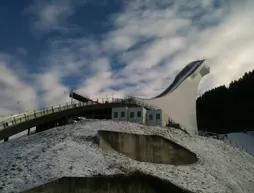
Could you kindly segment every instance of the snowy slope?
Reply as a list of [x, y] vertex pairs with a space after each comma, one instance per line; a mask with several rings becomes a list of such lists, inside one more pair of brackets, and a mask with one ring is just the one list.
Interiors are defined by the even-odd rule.
[[[157, 127], [149, 127], [133, 123], [106, 121], [84, 120], [77, 123], [70, 125], [53, 129], [33, 135], [0, 144], [0, 192], [18, 192], [45, 183], [63, 176], [90, 176], [98, 174], [109, 175], [121, 173], [127, 173], [138, 170], [171, 181], [177, 185], [195, 192], [220, 193], [227, 193], [231, 192], [242, 193], [253, 193], [254, 187], [254, 157], [247, 153], [229, 145], [219, 140], [197, 136], [191, 136], [174, 130], [164, 129]], [[174, 141], [190, 150], [196, 154], [199, 160], [196, 164], [185, 166], [178, 166], [140, 162], [136, 161], [116, 152], [103, 152], [101, 148], [92, 142], [92, 137], [95, 136], [100, 129], [143, 134], [157, 134]]]
[[233, 133], [227, 134], [228, 138], [227, 140], [230, 140], [232, 145], [236, 146], [237, 147], [243, 148], [248, 152], [250, 152], [253, 156], [254, 154], [254, 132], [248, 132], [246, 133]]

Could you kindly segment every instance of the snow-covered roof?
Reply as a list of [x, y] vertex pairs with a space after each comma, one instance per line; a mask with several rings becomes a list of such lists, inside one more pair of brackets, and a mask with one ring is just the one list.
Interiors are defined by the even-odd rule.
[[[100, 174], [105, 175], [109, 175], [139, 171], [167, 180], [179, 186], [194, 192], [221, 193], [231, 192], [244, 193], [253, 193], [254, 187], [254, 157], [244, 151], [229, 145], [219, 140], [198, 136], [191, 136], [180, 131], [156, 127], [149, 127], [135, 123], [93, 120], [83, 120], [71, 125], [56, 128], [0, 144], [0, 192], [19, 192], [48, 182], [64, 176], [91, 176]], [[198, 158], [198, 162], [190, 165], [180, 166], [142, 162], [135, 161], [124, 155], [114, 151], [110, 152], [103, 151], [93, 140], [96, 135], [98, 130], [107, 130], [150, 135], [151, 134], [159, 135], [171, 140], [185, 147], [196, 154]]]

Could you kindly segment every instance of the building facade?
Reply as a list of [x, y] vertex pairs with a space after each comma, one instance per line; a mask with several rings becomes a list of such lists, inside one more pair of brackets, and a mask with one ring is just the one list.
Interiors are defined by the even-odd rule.
[[130, 107], [132, 108], [128, 108], [128, 121], [133, 122], [144, 124], [145, 124], [146, 118], [146, 114], [147, 110], [145, 108], [141, 107]]
[[146, 118], [146, 125], [153, 126], [166, 126], [168, 122], [168, 116], [160, 109], [156, 109], [158, 110], [151, 110], [147, 111]]
[[143, 124], [151, 126], [166, 126], [166, 125], [168, 121], [168, 116], [161, 110], [160, 109], [156, 110], [147, 110], [143, 107], [115, 107], [117, 108], [112, 108], [112, 120], [119, 121], [128, 121]]
[[128, 121], [128, 107], [119, 107], [115, 108], [112, 108], [112, 120], [124, 121]]

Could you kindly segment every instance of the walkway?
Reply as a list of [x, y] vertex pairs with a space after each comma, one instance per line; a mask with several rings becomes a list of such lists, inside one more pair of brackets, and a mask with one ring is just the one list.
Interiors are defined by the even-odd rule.
[[128, 99], [114, 99], [109, 102], [101, 104], [90, 101], [86, 103], [79, 102], [77, 103], [68, 103], [47, 108], [24, 113], [22, 114], [14, 115], [10, 117], [3, 119], [0, 123], [0, 141], [13, 135], [36, 126], [50, 122], [56, 120], [63, 118], [75, 116], [81, 114], [90, 110], [101, 109], [116, 107], [122, 107], [127, 105], [130, 106], [140, 106], [144, 107], [148, 109], [157, 109], [152, 106], [142, 102]]

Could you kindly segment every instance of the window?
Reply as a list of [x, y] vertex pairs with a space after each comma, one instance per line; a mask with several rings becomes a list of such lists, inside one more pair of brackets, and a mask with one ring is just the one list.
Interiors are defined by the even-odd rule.
[[141, 111], [138, 111], [137, 113], [137, 117], [141, 117]]
[[125, 112], [121, 112], [121, 117], [125, 117]]
[[158, 113], [157, 112], [156, 117], [157, 120], [160, 119], [160, 113]]
[[118, 118], [118, 112], [114, 112], [114, 118]]
[[153, 114], [149, 114], [149, 120], [153, 120]]
[[134, 116], [134, 112], [130, 112], [130, 118], [133, 118]]

